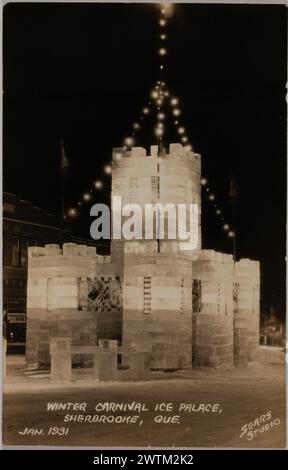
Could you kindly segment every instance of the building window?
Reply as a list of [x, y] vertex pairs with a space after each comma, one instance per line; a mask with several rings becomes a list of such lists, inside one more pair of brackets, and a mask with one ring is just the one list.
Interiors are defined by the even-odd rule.
[[237, 283], [233, 283], [233, 313], [236, 314], [238, 313], [238, 309], [239, 291], [239, 283], [235, 282]]
[[20, 263], [21, 267], [25, 267], [27, 264], [27, 240], [25, 239], [21, 239], [20, 242]]
[[200, 312], [201, 310], [201, 280], [197, 279], [194, 279], [192, 285], [192, 305], [193, 313]]
[[17, 237], [13, 237], [12, 240], [12, 266], [17, 267], [15, 266], [19, 266], [19, 240]]
[[20, 266], [20, 245], [19, 238], [15, 236], [11, 237], [5, 235], [3, 239], [3, 262], [4, 266], [10, 266], [15, 267]]
[[151, 183], [152, 199], [152, 203], [154, 204], [158, 202], [160, 193], [160, 187], [159, 176], [152, 176], [151, 179]]
[[144, 277], [143, 290], [143, 297], [144, 301], [143, 312], [145, 314], [151, 314], [151, 277]]
[[221, 284], [222, 283], [218, 282], [217, 300], [217, 307], [218, 313], [221, 313]]
[[10, 203], [4, 203], [3, 206], [3, 211], [8, 212], [9, 212], [13, 213], [15, 210], [15, 205]]
[[184, 307], [184, 280], [182, 277], [181, 282], [181, 292], [180, 296], [181, 294], [180, 303], [180, 314], [183, 315]]
[[3, 265], [6, 266], [11, 266], [12, 256], [12, 241], [10, 238], [10, 237], [4, 235], [3, 240]]
[[52, 278], [48, 278], [47, 281], [47, 309], [48, 311], [52, 311], [53, 309], [53, 280]]

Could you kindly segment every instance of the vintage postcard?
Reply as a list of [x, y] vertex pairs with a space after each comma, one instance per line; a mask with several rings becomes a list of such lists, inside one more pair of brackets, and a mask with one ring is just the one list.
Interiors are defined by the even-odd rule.
[[286, 150], [287, 12], [285, 4], [187, 3], [10, 2], [3, 6], [3, 337], [2, 348], [3, 392], [2, 437], [4, 447], [145, 448], [204, 448], [263, 449], [286, 448]]

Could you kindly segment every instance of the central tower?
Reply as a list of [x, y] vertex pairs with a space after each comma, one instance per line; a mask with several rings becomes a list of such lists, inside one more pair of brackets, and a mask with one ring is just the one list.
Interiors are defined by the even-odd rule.
[[[142, 241], [145, 237], [145, 221], [145, 205], [150, 204], [154, 205], [160, 204], [164, 207], [170, 204], [176, 207], [181, 204], [186, 206], [186, 221], [188, 227], [190, 220], [190, 204], [196, 204], [198, 208], [198, 220], [193, 229], [197, 231], [198, 238], [197, 250], [201, 249], [201, 159], [200, 155], [188, 150], [180, 144], [170, 144], [169, 153], [162, 152], [161, 156], [158, 156], [158, 145], [151, 146], [150, 155], [146, 155], [146, 150], [140, 146], [124, 152], [122, 148], [113, 150], [112, 191], [112, 197], [121, 196], [122, 207], [128, 204], [136, 204], [141, 207], [143, 216], [142, 225]], [[178, 235], [178, 217], [175, 222], [176, 228], [176, 238], [168, 241], [168, 211], [164, 211], [164, 236], [160, 240], [155, 229], [155, 219], [153, 238], [158, 243], [157, 252], [162, 253], [177, 253], [181, 250], [179, 245], [181, 241]], [[118, 241], [112, 240], [112, 253], [114, 246]]]
[[151, 367], [155, 369], [174, 369], [191, 364], [192, 354], [192, 260], [201, 247], [201, 157], [179, 144], [171, 144], [168, 152], [158, 156], [158, 146], [151, 146], [151, 154], [147, 155], [145, 149], [137, 147], [125, 152], [121, 149], [114, 149], [113, 154], [112, 185], [112, 196], [121, 196], [122, 207], [126, 204], [138, 204], [142, 209], [143, 218], [145, 218], [145, 204], [179, 205], [184, 204], [189, 208], [189, 204], [199, 205], [198, 216], [198, 247], [192, 252], [181, 250], [179, 236], [174, 240], [167, 239], [167, 222], [164, 217], [164, 239], [157, 239], [157, 233], [149, 240], [112, 240], [111, 262], [123, 264], [123, 345], [137, 348], [151, 353]]

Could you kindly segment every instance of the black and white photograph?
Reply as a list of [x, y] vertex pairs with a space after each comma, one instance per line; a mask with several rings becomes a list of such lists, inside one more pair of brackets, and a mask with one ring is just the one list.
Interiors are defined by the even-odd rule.
[[[171, 3], [43, 2], [7, 2], [2, 9], [3, 60], [2, 263], [2, 448], [51, 448], [285, 449], [286, 445], [286, 293], [287, 8], [284, 3]], [[98, 464], [109, 463], [101, 453]]]

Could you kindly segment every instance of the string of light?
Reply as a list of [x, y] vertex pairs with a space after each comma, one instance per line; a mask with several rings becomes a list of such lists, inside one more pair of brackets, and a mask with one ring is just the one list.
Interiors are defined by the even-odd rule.
[[[170, 4], [160, 5], [160, 15], [159, 24], [161, 31], [159, 35], [161, 46], [158, 51], [160, 57], [163, 58], [167, 53], [167, 48], [163, 45], [167, 38], [167, 33], [165, 29], [167, 25], [167, 21], [173, 10], [173, 5]], [[135, 145], [137, 136], [141, 128], [141, 123], [146, 116], [150, 114], [152, 102], [150, 100], [147, 105], [141, 111], [140, 119], [133, 122], [130, 136], [124, 137], [122, 149], [124, 151], [131, 149]], [[164, 93], [166, 97], [169, 92], [161, 90], [164, 83], [158, 82], [154, 91], [151, 92], [151, 97], [157, 99], [158, 123], [155, 131], [155, 135], [160, 138], [164, 133], [164, 126], [163, 121], [164, 117], [164, 113], [161, 113], [161, 106], [163, 103]], [[102, 179], [97, 179], [93, 184], [93, 189], [92, 188], [82, 194], [82, 199], [77, 202], [76, 207], [69, 208], [67, 212], [68, 217], [74, 218], [78, 216], [80, 207], [84, 204], [90, 202], [93, 196], [93, 190], [98, 191], [104, 189], [104, 183]], [[111, 175], [112, 171], [111, 165], [105, 165], [103, 170], [106, 175]], [[116, 160], [120, 160], [122, 157], [122, 153], [120, 152], [115, 155]], [[164, 65], [162, 60], [159, 68], [162, 72], [164, 69]]]
[[219, 219], [221, 221], [223, 230], [228, 234], [226, 235], [230, 238], [234, 238], [235, 237], [235, 233], [234, 232], [231, 228], [230, 224], [226, 223], [223, 215], [223, 211], [220, 207], [218, 203], [216, 201], [216, 197], [214, 193], [213, 193], [208, 185], [208, 180], [204, 176], [201, 180], [201, 184], [203, 188], [205, 191], [208, 201], [213, 204], [214, 208], [214, 212], [215, 214]]
[[[133, 122], [131, 128], [131, 133], [123, 139], [122, 151], [129, 151], [135, 145], [143, 124], [144, 118], [154, 110], [156, 114], [156, 123], [154, 133], [160, 144], [165, 133], [165, 123], [167, 116], [167, 111], [163, 112], [166, 105], [169, 116], [173, 123], [177, 135], [186, 150], [193, 150], [193, 147], [188, 137], [186, 129], [181, 119], [182, 113], [180, 103], [180, 99], [172, 94], [163, 80], [158, 80], [150, 92], [150, 100], [146, 106], [142, 108], [139, 119]], [[162, 77], [166, 66], [165, 59], [168, 54], [167, 41], [167, 27], [169, 18], [173, 15], [173, 4], [163, 4], [160, 6], [159, 29], [159, 37], [160, 43], [158, 53], [160, 59], [159, 68], [159, 72]], [[216, 216], [221, 222], [223, 230], [229, 238], [234, 238], [235, 234], [230, 225], [225, 220], [222, 210], [216, 200], [215, 194], [208, 185], [207, 177], [203, 177], [201, 181], [202, 189], [208, 200], [213, 205], [214, 212]], [[76, 203], [78, 208], [72, 207], [68, 210], [67, 215], [72, 218], [78, 216], [78, 209], [84, 204], [90, 202], [93, 196], [93, 190], [98, 191], [104, 189], [104, 182], [101, 178], [94, 181], [92, 188], [82, 194], [82, 199]], [[112, 172], [112, 166], [108, 164], [103, 167], [103, 171], [105, 175], [110, 176]], [[123, 157], [121, 151], [114, 156], [117, 161]]]
[[[71, 218], [76, 218], [79, 214], [79, 209], [82, 205], [91, 201], [93, 197], [93, 191], [99, 191], [103, 189], [105, 185], [103, 179], [99, 178], [94, 181], [90, 189], [83, 192], [81, 200], [76, 203], [76, 207], [70, 207], [67, 212], [67, 216]], [[135, 121], [132, 125], [132, 129], [131, 136], [124, 138], [123, 143], [122, 150], [125, 151], [134, 146], [136, 139], [136, 134], [141, 130], [141, 126], [139, 122]], [[150, 114], [151, 108], [151, 101], [149, 101], [147, 105], [142, 109], [141, 114], [139, 120], [142, 122], [147, 115]], [[110, 176], [112, 173], [112, 168], [111, 164], [107, 164], [103, 166], [103, 171], [106, 176]], [[116, 160], [120, 160], [122, 157], [122, 153], [120, 152], [115, 155]]]

